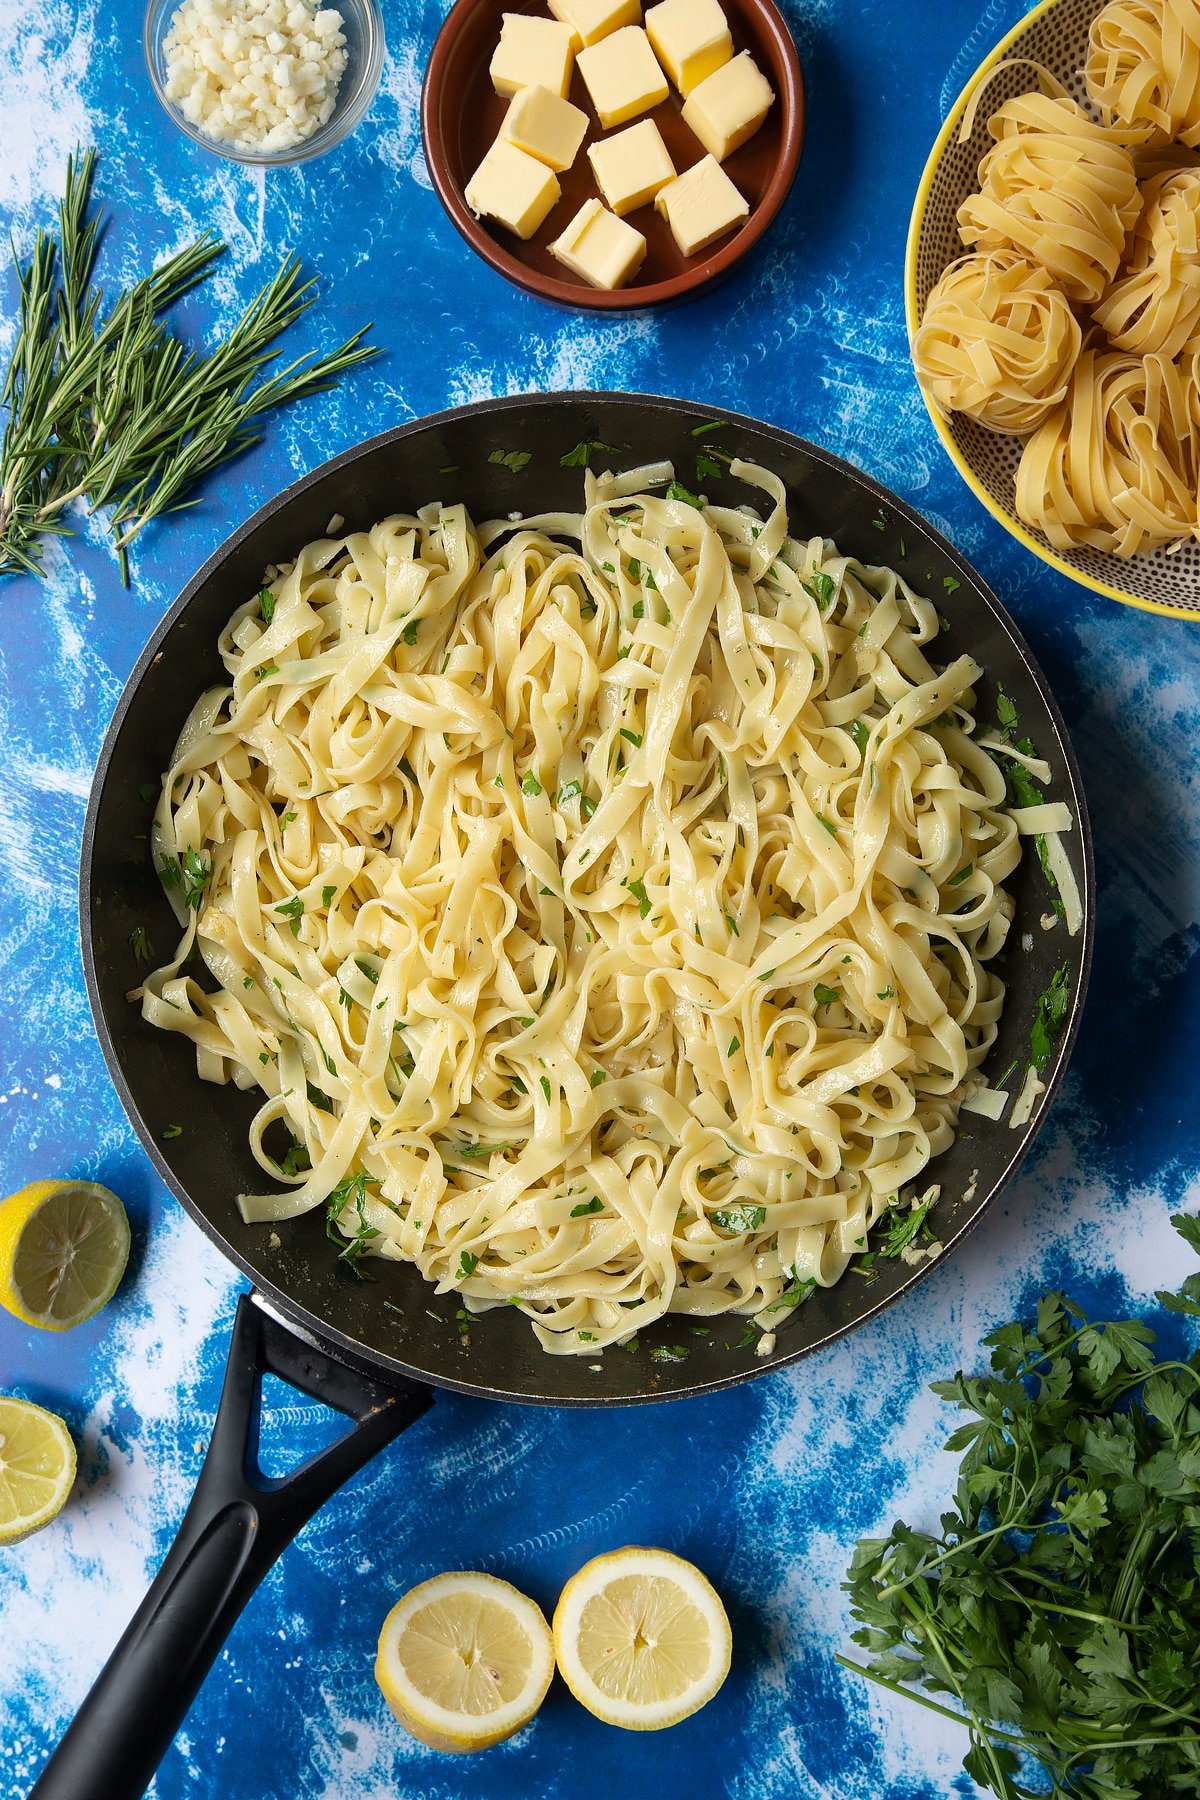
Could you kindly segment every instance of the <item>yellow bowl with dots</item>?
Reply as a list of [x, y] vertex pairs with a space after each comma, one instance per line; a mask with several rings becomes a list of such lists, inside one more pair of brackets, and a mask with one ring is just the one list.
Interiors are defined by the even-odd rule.
[[[952, 106], [922, 172], [910, 221], [905, 260], [905, 313], [910, 344], [918, 327], [930, 291], [949, 264], [965, 253], [957, 229], [958, 206], [978, 187], [978, 166], [992, 142], [987, 129], [988, 119], [1001, 104], [1037, 85], [1032, 63], [1047, 69], [1093, 117], [1083, 78], [1091, 21], [1099, 10], [1098, 0], [1042, 0], [983, 59]], [[1124, 559], [1090, 547], [1060, 552], [1016, 515], [1015, 477], [1023, 446], [1020, 439], [990, 430], [962, 413], [944, 417], [922, 391], [933, 425], [952, 463], [977, 498], [1018, 541], [1057, 571], [1113, 600], [1168, 617], [1200, 621], [1200, 544], [1193, 540]], [[960, 135], [965, 115], [986, 82], [967, 135]]]

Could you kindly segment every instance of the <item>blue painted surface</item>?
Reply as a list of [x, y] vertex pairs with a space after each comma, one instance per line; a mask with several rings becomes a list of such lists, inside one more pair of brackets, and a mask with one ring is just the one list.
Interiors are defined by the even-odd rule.
[[[651, 1410], [550, 1415], [448, 1397], [313, 1521], [249, 1607], [156, 1781], [157, 1795], [272, 1800], [436, 1800], [534, 1794], [565, 1800], [596, 1789], [659, 1800], [925, 1800], [974, 1791], [959, 1771], [962, 1735], [843, 1676], [831, 1659], [848, 1637], [840, 1581], [854, 1537], [898, 1515], [933, 1520], [953, 1467], [938, 1451], [949, 1421], [924, 1384], [980, 1358], [980, 1337], [1052, 1282], [1103, 1308], [1142, 1307], [1189, 1262], [1166, 1222], [1171, 1208], [1200, 1200], [1195, 1091], [1200, 1003], [1200, 630], [1115, 606], [1061, 581], [1015, 545], [960, 486], [925, 420], [906, 355], [901, 293], [903, 235], [924, 154], [962, 78], [1021, 10], [1004, 0], [784, 0], [809, 77], [809, 136], [798, 187], [758, 256], [714, 296], [660, 318], [601, 322], [544, 309], [471, 260], [431, 192], [418, 141], [419, 77], [446, 0], [384, 0], [390, 48], [383, 89], [355, 138], [322, 162], [266, 177], [215, 161], [176, 135], [149, 95], [130, 0], [0, 0], [0, 211], [23, 243], [49, 214], [74, 143], [100, 148], [99, 197], [113, 215], [103, 271], [128, 277], [208, 225], [230, 241], [230, 254], [182, 322], [205, 333], [234, 316], [285, 247], [297, 247], [322, 279], [322, 304], [296, 341], [332, 341], [370, 316], [389, 358], [273, 426], [269, 441], [209, 485], [203, 506], [148, 533], [126, 594], [99, 531], [49, 553], [47, 582], [10, 581], [0, 595], [0, 1192], [47, 1172], [89, 1174], [123, 1194], [136, 1234], [131, 1275], [104, 1316], [54, 1342], [0, 1315], [0, 1384], [65, 1415], [81, 1445], [79, 1485], [57, 1525], [0, 1558], [0, 1800], [22, 1795], [138, 1601], [184, 1509], [212, 1420], [237, 1282], [148, 1169], [107, 1082], [82, 989], [75, 910], [76, 864], [89, 778], [109, 715], [144, 638], [193, 569], [284, 481], [387, 425], [467, 398], [566, 385], [671, 391], [751, 412], [809, 435], [892, 486], [950, 534], [1011, 607], [1051, 677], [1078, 746], [1096, 828], [1100, 918], [1093, 986], [1076, 1057], [1035, 1154], [967, 1246], [894, 1312], [796, 1370], [716, 1397]], [[370, 1664], [383, 1612], [412, 1582], [447, 1566], [494, 1569], [551, 1607], [564, 1578], [592, 1552], [627, 1541], [659, 1542], [698, 1560], [724, 1593], [735, 1626], [735, 1670], [717, 1702], [682, 1728], [656, 1736], [622, 1735], [594, 1722], [557, 1685], [533, 1728], [481, 1759], [447, 1761], [402, 1739], [374, 1688]], [[291, 1441], [314, 1441], [320, 1424], [304, 1406], [267, 1420]], [[0, 351], [12, 340], [15, 286], [0, 278]]]

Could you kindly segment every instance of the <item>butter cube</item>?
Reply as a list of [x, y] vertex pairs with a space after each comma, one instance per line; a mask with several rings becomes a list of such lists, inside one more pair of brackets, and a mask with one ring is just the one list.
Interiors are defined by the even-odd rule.
[[676, 177], [675, 167], [656, 123], [648, 118], [588, 147], [588, 156], [597, 184], [608, 206], [620, 217], [652, 201], [663, 186]]
[[560, 237], [550, 245], [551, 253], [571, 271], [595, 287], [612, 290], [624, 287], [637, 271], [646, 254], [647, 244], [642, 234], [607, 211], [597, 199], [589, 199]]
[[718, 0], [662, 0], [647, 11], [644, 26], [658, 59], [681, 94], [686, 98], [698, 84], [733, 58], [733, 43], [727, 20]]
[[642, 15], [641, 0], [548, 0], [551, 13], [572, 31], [574, 48], [578, 52], [581, 48], [596, 43], [620, 27], [640, 23]]
[[579, 52], [578, 66], [602, 126], [606, 130], [611, 130], [662, 103], [668, 96], [669, 88], [644, 30], [637, 26], [626, 26]]
[[750, 206], [712, 155], [706, 157], [660, 191], [655, 202], [656, 209], [667, 221], [681, 254], [692, 257], [749, 216]]
[[500, 137], [556, 172], [565, 171], [573, 165], [588, 128], [588, 119], [584, 112], [544, 87], [532, 86], [522, 89], [512, 100], [500, 131]]
[[497, 93], [511, 98], [526, 86], [541, 86], [564, 99], [568, 95], [574, 58], [573, 37], [568, 27], [555, 20], [538, 18], [523, 14], [504, 13], [499, 43], [489, 66], [492, 83]]
[[465, 201], [475, 214], [492, 218], [524, 240], [533, 236], [562, 193], [556, 175], [542, 163], [503, 139], [497, 139], [464, 190]]
[[702, 81], [691, 91], [682, 110], [683, 120], [720, 163], [756, 133], [764, 121], [775, 97], [772, 88], [755, 64], [749, 52], [744, 52]]

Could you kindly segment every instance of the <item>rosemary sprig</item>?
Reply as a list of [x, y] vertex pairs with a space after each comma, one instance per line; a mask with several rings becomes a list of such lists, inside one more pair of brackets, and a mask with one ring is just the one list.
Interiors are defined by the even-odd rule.
[[89, 208], [96, 156], [91, 152], [68, 161], [65, 191], [58, 209], [58, 237], [39, 229], [27, 264], [13, 251], [20, 291], [18, 332], [0, 395], [8, 414], [0, 447], [0, 574], [41, 573], [42, 539], [71, 532], [66, 509], [83, 498], [90, 514], [107, 507], [124, 582], [128, 582], [128, 548], [150, 519], [195, 503], [191, 491], [204, 476], [261, 439], [260, 421], [267, 412], [331, 385], [343, 371], [377, 354], [358, 331], [330, 355], [306, 353], [267, 376], [277, 337], [313, 305], [316, 283], [304, 280], [298, 257], [289, 257], [256, 296], [226, 339], [208, 354], [191, 351], [163, 325], [159, 315], [204, 279], [227, 246], [207, 233], [116, 297], [106, 311], [104, 292], [92, 280], [101, 224]]

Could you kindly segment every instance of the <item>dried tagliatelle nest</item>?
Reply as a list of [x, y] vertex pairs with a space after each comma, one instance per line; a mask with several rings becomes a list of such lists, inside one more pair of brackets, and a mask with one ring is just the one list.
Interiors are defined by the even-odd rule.
[[1109, 0], [1092, 21], [1085, 75], [1089, 97], [1097, 106], [1104, 124], [1121, 132], [1126, 142], [1153, 146], [1179, 141], [1193, 148], [1200, 144], [1200, 10], [1194, 0]]
[[959, 208], [959, 233], [965, 245], [981, 250], [1012, 249], [1045, 267], [1071, 301], [1097, 301], [1118, 270], [1127, 232], [1141, 211], [1136, 175], [1130, 153], [1067, 96], [1034, 92], [1015, 97], [993, 113], [987, 128], [997, 141], [980, 166], [980, 190]]
[[1091, 544], [1124, 556], [1189, 535], [1196, 525], [1197, 420], [1195, 358], [1185, 370], [1163, 354], [1138, 357], [1110, 350], [1085, 348], [1074, 370], [1068, 397], [1026, 443], [1015, 481], [1019, 515], [1041, 530], [1055, 549]]
[[[987, 121], [994, 144], [979, 165], [979, 189], [958, 208], [959, 236], [972, 253], [951, 264], [930, 292], [913, 344], [914, 367], [930, 403], [944, 415], [961, 412], [987, 428], [1026, 439], [1015, 485], [1015, 512], [1058, 550], [1092, 548], [1125, 558], [1200, 537], [1200, 167], [1179, 144], [1200, 146], [1200, 0], [1114, 0], [1093, 23], [1086, 81], [1100, 119], [1090, 117], [1049, 72], [1033, 64], [1040, 88], [1004, 102]], [[982, 87], [964, 114], [960, 137], [970, 137]]]
[[1007, 250], [966, 257], [951, 265], [932, 290], [912, 349], [925, 385], [942, 412], [960, 411], [997, 431], [1021, 435], [1036, 429], [1065, 396], [1081, 346], [1081, 327], [1069, 303], [1043, 267]]
[[1114, 347], [1139, 354], [1158, 353], [1174, 358], [1200, 344], [1200, 168], [1169, 169], [1143, 183], [1144, 210], [1129, 237], [1122, 271], [1092, 314]]

